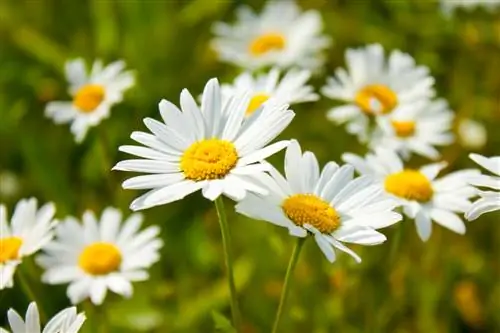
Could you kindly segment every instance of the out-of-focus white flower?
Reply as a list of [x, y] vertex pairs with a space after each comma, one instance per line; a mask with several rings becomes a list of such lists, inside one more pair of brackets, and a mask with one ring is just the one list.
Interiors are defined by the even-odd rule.
[[424, 166], [419, 169], [410, 169], [405, 167], [402, 161], [395, 152], [384, 149], [379, 149], [373, 154], [369, 154], [364, 158], [351, 154], [343, 154], [343, 160], [353, 165], [360, 174], [372, 177], [374, 181], [384, 187], [385, 191], [398, 201], [406, 215], [415, 220], [417, 232], [422, 240], [426, 241], [431, 237], [433, 221], [459, 234], [464, 234], [466, 230], [464, 223], [455, 213], [466, 213], [471, 207], [470, 198], [476, 195], [476, 190], [468, 183], [468, 179], [479, 174], [479, 170], [463, 170], [451, 173], [441, 178], [436, 178], [440, 171], [445, 167], [447, 163], [437, 163]]
[[409, 55], [394, 49], [386, 59], [383, 48], [380, 44], [373, 44], [357, 49], [348, 49], [345, 54], [347, 69], [338, 68], [333, 77], [328, 78], [327, 84], [322, 88], [322, 93], [329, 98], [342, 101], [345, 105], [335, 107], [328, 112], [327, 118], [338, 124], [347, 124], [347, 131], [358, 136], [363, 143], [371, 138], [375, 118], [388, 116], [398, 108], [403, 107], [408, 109], [419, 106], [423, 102], [434, 96], [434, 80], [429, 74], [428, 67], [415, 65], [415, 60]]
[[375, 230], [395, 223], [401, 220], [401, 215], [392, 211], [397, 205], [397, 201], [387, 196], [379, 185], [373, 185], [368, 177], [353, 178], [353, 167], [349, 165], [340, 166], [330, 161], [321, 172], [314, 153], [308, 152], [302, 153], [298, 142], [293, 139], [286, 152], [285, 161], [286, 180], [274, 167], [270, 166], [270, 175], [264, 173], [259, 177], [263, 185], [269, 189], [269, 195], [250, 194], [235, 207], [238, 212], [255, 219], [263, 220], [288, 229], [290, 234], [297, 237], [305, 237], [309, 234], [314, 236], [315, 241], [328, 260], [332, 263], [337, 258], [334, 249], [346, 252], [359, 262], [361, 258], [342, 243], [352, 243], [366, 245], [376, 245], [385, 241], [386, 237]]
[[149, 276], [146, 270], [160, 259], [159, 250], [164, 243], [157, 237], [160, 231], [158, 227], [152, 226], [139, 232], [142, 221], [142, 214], [133, 214], [122, 223], [122, 216], [120, 211], [109, 206], [103, 212], [99, 221], [91, 211], [84, 212], [82, 226], [76, 218], [69, 217], [62, 221], [56, 228], [56, 238], [43, 249], [45, 253], [37, 256], [36, 262], [46, 269], [41, 279], [46, 283], [53, 284], [70, 283], [67, 290], [67, 294], [72, 303], [76, 304], [89, 297], [92, 302], [97, 305], [103, 303], [108, 289], [125, 297], [131, 297], [133, 290], [131, 282], [148, 280]]
[[104, 67], [100, 60], [96, 60], [93, 65], [88, 75], [83, 59], [79, 59], [66, 62], [66, 76], [70, 85], [69, 89], [69, 93], [72, 97], [72, 101], [68, 102], [64, 101], [54, 101], [47, 104], [45, 112], [46, 116], [52, 118], [56, 124], [71, 123], [71, 131], [74, 135], [77, 142], [81, 142], [84, 138], [89, 128], [97, 125], [104, 119], [109, 117], [111, 107], [116, 104], [122, 101], [124, 92], [131, 87], [135, 82], [133, 74], [129, 71], [124, 71], [125, 65], [125, 61], [116, 61]]
[[7, 221], [7, 209], [2, 203], [0, 206], [0, 290], [13, 287], [13, 276], [18, 265], [21, 264], [23, 257], [31, 255], [39, 250], [49, 242], [53, 236], [53, 228], [56, 222], [52, 219], [55, 213], [55, 206], [51, 203], [46, 204], [37, 210], [37, 200], [33, 198], [20, 200], [16, 206], [10, 222]]
[[495, 175], [492, 176], [488, 175], [481, 175], [472, 177], [468, 180], [472, 184], [479, 187], [484, 187], [492, 189], [494, 191], [487, 191], [477, 190], [481, 198], [475, 201], [470, 209], [466, 214], [466, 218], [469, 220], [473, 220], [486, 213], [500, 210], [500, 156], [492, 157], [488, 158], [478, 154], [470, 154], [470, 158], [475, 162]]
[[[24, 321], [20, 315], [14, 310], [10, 309], [7, 314], [12, 333], [77, 333], [82, 326], [86, 318], [84, 313], [77, 313], [76, 307], [71, 307], [64, 309], [52, 317], [43, 330], [41, 330], [40, 317], [36, 303], [32, 302], [29, 306], [26, 313], [26, 321]], [[10, 332], [0, 328], [0, 333], [8, 333]]]
[[468, 149], [477, 150], [483, 148], [487, 141], [487, 132], [483, 124], [479, 122], [475, 121], [471, 119], [463, 119], [459, 122], [458, 129], [458, 133], [460, 142], [462, 146]]
[[15, 173], [6, 170], [4, 171], [0, 171], [0, 197], [4, 198], [8, 198], [14, 196], [19, 190], [19, 180]]
[[413, 153], [432, 159], [436, 159], [440, 157], [440, 153], [434, 146], [445, 146], [451, 144], [454, 139], [451, 129], [454, 118], [454, 113], [448, 109], [448, 105], [445, 100], [427, 101], [427, 100], [417, 105], [406, 105], [396, 108], [391, 114], [386, 117], [379, 117], [377, 120], [379, 130], [375, 133], [373, 138], [369, 141], [369, 145], [374, 149], [381, 147], [395, 151], [401, 156], [406, 159]]
[[308, 70], [288, 70], [280, 80], [280, 71], [276, 68], [272, 68], [267, 74], [253, 75], [249, 72], [244, 72], [237, 77], [232, 84], [222, 84], [221, 87], [223, 105], [234, 95], [240, 95], [249, 92], [251, 93], [251, 99], [246, 111], [247, 117], [270, 100], [278, 104], [293, 104], [318, 100], [319, 96], [314, 92], [313, 87], [306, 84], [312, 73]]
[[182, 111], [173, 104], [165, 100], [161, 101], [159, 107], [164, 123], [148, 118], [143, 122], [153, 134], [133, 132], [131, 138], [145, 146], [121, 146], [120, 150], [142, 158], [122, 161], [116, 164], [113, 170], [140, 172], [149, 174], [130, 178], [121, 185], [128, 189], [148, 189], [151, 190], [132, 202], [131, 209], [139, 210], [179, 200], [201, 189], [204, 197], [213, 201], [222, 194], [239, 201], [249, 192], [268, 193], [265, 189], [258, 185], [252, 176], [265, 172], [268, 167], [260, 162], [289, 145], [287, 140], [267, 145], [286, 128], [295, 115], [286, 104], [268, 103], [250, 116], [244, 118], [251, 98], [248, 94], [234, 96], [226, 103], [222, 105], [220, 88], [217, 79], [212, 79], [206, 84], [200, 108], [187, 90], [182, 91], [180, 101]]
[[213, 47], [219, 54], [221, 60], [252, 70], [269, 66], [276, 66], [282, 68], [296, 67], [314, 69], [322, 65], [323, 61], [322, 51], [330, 44], [330, 38], [321, 34], [322, 28], [322, 19], [320, 13], [315, 10], [301, 11], [294, 1], [290, 0], [286, 1], [278, 0], [268, 2], [259, 16], [246, 6], [241, 6], [237, 11], [237, 22], [233, 25], [219, 22], [214, 25], [214, 32], [216, 37], [213, 41]]

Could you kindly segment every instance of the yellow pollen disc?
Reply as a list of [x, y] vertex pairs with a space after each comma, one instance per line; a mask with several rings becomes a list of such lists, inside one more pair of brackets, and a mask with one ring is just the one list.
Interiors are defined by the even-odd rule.
[[391, 123], [395, 132], [397, 136], [404, 138], [406, 138], [414, 135], [416, 125], [414, 121], [391, 121]]
[[73, 104], [76, 107], [81, 111], [85, 113], [89, 113], [95, 110], [104, 99], [105, 93], [104, 88], [100, 85], [93, 84], [85, 85], [78, 90], [74, 97]]
[[252, 55], [256, 56], [260, 56], [271, 51], [282, 50], [285, 46], [286, 42], [285, 38], [282, 34], [278, 33], [268, 33], [259, 36], [252, 41], [249, 46], [249, 51]]
[[21, 238], [15, 237], [8, 237], [0, 239], [0, 265], [8, 261], [13, 260], [19, 259], [19, 250], [23, 242]]
[[247, 108], [246, 113], [247, 116], [251, 115], [254, 111], [255, 111], [265, 102], [269, 99], [269, 95], [265, 94], [255, 94], [251, 99]]
[[[396, 94], [388, 86], [382, 85], [374, 84], [376, 85], [369, 85], [360, 90], [355, 97], [355, 101], [360, 108], [366, 113], [370, 115], [377, 114], [379, 111], [383, 114], [387, 114], [391, 112], [396, 106], [398, 102]], [[374, 110], [372, 103], [377, 100], [380, 104], [381, 110]]]
[[229, 141], [217, 139], [208, 139], [196, 142], [186, 149], [182, 156], [180, 164], [181, 169], [187, 179], [198, 181], [220, 179], [225, 177], [235, 166], [238, 160], [238, 155], [235, 146]]
[[118, 270], [122, 261], [122, 256], [120, 251], [114, 244], [103, 242], [97, 242], [86, 246], [79, 256], [78, 265], [86, 272], [92, 275], [105, 275]]
[[407, 169], [406, 170], [387, 176], [385, 180], [385, 190], [394, 195], [408, 200], [412, 200], [422, 202], [428, 202], [432, 197], [434, 192], [431, 183], [428, 178], [419, 171]]
[[282, 209], [286, 216], [298, 226], [303, 226], [304, 224], [308, 224], [314, 227], [323, 233], [331, 233], [340, 227], [340, 217], [335, 209], [316, 195], [310, 194], [296, 194], [287, 198], [282, 204]]

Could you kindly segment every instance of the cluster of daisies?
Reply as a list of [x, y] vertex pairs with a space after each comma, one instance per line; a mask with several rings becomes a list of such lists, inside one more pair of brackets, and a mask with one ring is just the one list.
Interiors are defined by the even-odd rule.
[[[477, 170], [461, 170], [438, 177], [447, 164], [440, 160], [439, 147], [449, 145], [454, 140], [451, 130], [454, 117], [445, 100], [436, 98], [433, 79], [428, 68], [419, 64], [408, 54], [395, 50], [386, 55], [382, 46], [375, 44], [346, 51], [346, 68], [338, 68], [320, 91], [325, 96], [338, 102], [325, 116], [337, 125], [342, 125], [372, 151], [365, 156], [346, 153], [341, 156], [344, 163], [329, 162], [321, 168], [314, 154], [303, 150], [295, 139], [274, 141], [295, 117], [289, 105], [316, 101], [321, 97], [308, 82], [324, 63], [323, 53], [332, 41], [322, 34], [322, 20], [319, 12], [312, 10], [303, 12], [293, 1], [272, 1], [259, 14], [246, 7], [238, 8], [236, 24], [216, 23], [213, 45], [222, 60], [246, 69], [232, 81], [220, 85], [217, 79], [209, 79], [200, 98], [196, 98], [186, 89], [180, 93], [180, 106], [163, 99], [159, 104], [160, 120], [149, 118], [143, 119], [148, 132], [133, 132], [130, 137], [138, 144], [121, 146], [118, 150], [137, 157], [118, 162], [112, 169], [143, 174], [124, 180], [123, 189], [148, 190], [132, 202], [130, 208], [135, 211], [171, 203], [199, 190], [204, 197], [212, 201], [224, 195], [236, 202], [235, 211], [251, 218], [268, 222], [286, 228], [292, 237], [312, 237], [329, 262], [334, 262], [339, 251], [361, 260], [346, 244], [378, 245], [387, 240], [379, 230], [402, 221], [415, 223], [418, 235], [425, 241], [431, 236], [433, 222], [460, 234], [466, 233], [462, 214], [468, 221], [500, 208], [500, 158], [472, 154], [471, 159], [495, 175], [483, 175]], [[148, 280], [148, 268], [158, 261], [162, 243], [157, 225], [141, 229], [142, 215], [136, 212], [125, 219], [117, 208], [107, 207], [99, 217], [87, 210], [80, 219], [70, 216], [60, 220], [55, 219], [55, 205], [51, 203], [38, 207], [37, 200], [32, 198], [19, 201], [9, 221], [6, 206], [0, 205], [0, 289], [12, 287], [15, 275], [22, 273], [23, 259], [40, 251], [34, 261], [44, 269], [42, 280], [48, 284], [67, 284], [67, 297], [75, 305], [86, 299], [97, 305], [103, 302], [108, 290], [126, 297], [133, 294], [132, 282]], [[88, 74], [82, 59], [67, 62], [66, 71], [72, 101], [48, 103], [45, 114], [57, 123], [69, 123], [77, 143], [83, 141], [88, 130], [110, 115], [111, 107], [122, 100], [126, 90], [134, 85], [134, 76], [121, 60], [106, 66], [96, 60]], [[50, 320], [43, 332], [77, 332], [86, 318], [73, 307], [62, 311]], [[15, 311], [9, 310], [8, 317], [13, 332], [40, 332], [40, 322], [37, 307], [33, 302], [28, 309], [25, 323]], [[284, 149], [284, 174], [265, 160]], [[417, 169], [407, 162], [414, 153], [434, 161]]]

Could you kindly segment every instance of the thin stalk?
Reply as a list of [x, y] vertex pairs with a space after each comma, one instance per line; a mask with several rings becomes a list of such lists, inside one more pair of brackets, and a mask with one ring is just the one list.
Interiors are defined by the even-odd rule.
[[227, 271], [230, 294], [231, 302], [231, 309], [234, 327], [239, 333], [241, 326], [241, 316], [238, 304], [236, 287], [235, 285], [233, 269], [233, 263], [234, 261], [230, 247], [231, 242], [229, 228], [225, 211], [222, 197], [220, 197], [215, 200], [215, 204], [216, 208], [221, 231], [225, 264], [226, 270]]
[[306, 238], [298, 238], [292, 254], [289, 262], [284, 281], [283, 289], [281, 295], [280, 301], [274, 322], [273, 326], [272, 333], [277, 333], [278, 331], [280, 321], [285, 307], [289, 292], [294, 270], [298, 261], [300, 253]]
[[32, 288], [30, 282], [22, 268], [23, 267], [19, 267], [19, 268], [16, 272], [15, 276], [16, 276], [19, 284], [23, 292], [30, 302], [36, 302], [38, 310], [40, 319], [42, 323], [45, 323], [47, 318], [45, 315], [43, 303], [42, 305]]

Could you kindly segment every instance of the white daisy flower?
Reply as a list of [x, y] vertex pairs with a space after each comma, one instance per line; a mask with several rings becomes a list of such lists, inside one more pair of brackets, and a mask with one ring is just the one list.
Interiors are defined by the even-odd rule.
[[70, 84], [69, 93], [72, 97], [72, 101], [54, 101], [47, 104], [45, 112], [46, 116], [52, 118], [56, 124], [71, 123], [71, 131], [74, 135], [77, 142], [81, 142], [86, 135], [87, 131], [90, 127], [98, 125], [104, 119], [109, 117], [111, 107], [116, 104], [122, 101], [124, 92], [134, 85], [134, 75], [129, 71], [124, 71], [125, 65], [125, 61], [116, 61], [104, 67], [100, 60], [95, 61], [88, 75], [83, 59], [79, 59], [68, 61], [65, 66], [67, 80]]
[[337, 124], [347, 123], [347, 131], [358, 136], [359, 140], [366, 141], [369, 137], [371, 120], [375, 117], [387, 115], [400, 106], [410, 107], [422, 101], [434, 96], [433, 84], [434, 80], [429, 74], [428, 68], [424, 66], [417, 66], [414, 59], [409, 55], [398, 50], [392, 51], [388, 58], [384, 58], [384, 50], [380, 44], [374, 44], [358, 49], [348, 49], [345, 55], [348, 71], [342, 68], [337, 69], [334, 77], [328, 78], [327, 85], [323, 87], [322, 93], [329, 98], [342, 101], [347, 104], [331, 109], [326, 116]]
[[478, 174], [478, 170], [464, 170], [451, 173], [439, 179], [435, 179], [441, 170], [446, 167], [446, 163], [438, 163], [427, 165], [419, 169], [406, 168], [401, 160], [395, 152], [384, 149], [379, 149], [374, 154], [370, 153], [364, 158], [348, 153], [342, 156], [344, 161], [353, 165], [360, 174], [372, 177], [376, 183], [384, 187], [385, 191], [398, 201], [406, 215], [415, 220], [417, 232], [423, 241], [427, 241], [432, 233], [432, 221], [459, 234], [465, 234], [465, 223], [455, 214], [467, 212], [471, 206], [469, 199], [476, 194], [475, 189], [466, 182], [468, 178]]
[[264, 105], [270, 99], [275, 100], [277, 104], [293, 104], [318, 100], [319, 96], [315, 93], [313, 87], [306, 84], [312, 73], [308, 70], [290, 70], [280, 79], [280, 72], [278, 68], [273, 68], [267, 73], [253, 76], [251, 72], [244, 72], [237, 77], [232, 84], [222, 84], [221, 88], [223, 104], [232, 96], [236, 95], [240, 95], [246, 92], [251, 92], [251, 99], [246, 111], [247, 116], [251, 114], [260, 107]]
[[285, 147], [289, 142], [282, 141], [266, 146], [272, 140], [284, 130], [294, 117], [294, 112], [288, 109], [288, 105], [279, 105], [269, 103], [246, 119], [245, 115], [250, 99], [248, 95], [235, 96], [222, 107], [220, 89], [217, 79], [211, 79], [205, 87], [200, 109], [191, 95], [185, 88], [181, 93], [180, 102], [182, 111], [173, 104], [165, 100], [161, 101], [159, 107], [164, 123], [148, 118], [143, 121], [153, 135], [141, 132], [133, 132], [131, 138], [146, 146], [122, 146], [119, 150], [144, 158], [121, 161], [112, 169], [127, 171], [149, 173], [150, 175], [137, 176], [127, 180], [122, 184], [125, 189], [152, 189], [131, 203], [131, 209], [138, 210], [173, 202], [201, 189], [204, 197], [213, 200], [224, 194], [236, 200], [242, 199], [248, 191], [266, 193], [265, 189], [258, 185], [252, 176], [264, 172], [267, 167], [259, 162]]
[[478, 150], [484, 147], [487, 141], [487, 131], [485, 127], [482, 123], [469, 118], [465, 118], [460, 121], [458, 127], [458, 134], [460, 141], [461, 145], [467, 149]]
[[475, 162], [495, 175], [492, 176], [488, 175], [479, 175], [471, 178], [469, 181], [472, 185], [493, 189], [493, 191], [478, 191], [481, 198], [473, 203], [473, 204], [467, 212], [465, 217], [469, 220], [474, 220], [483, 214], [486, 213], [500, 210], [500, 156], [492, 157], [488, 158], [478, 154], [469, 154], [470, 158]]
[[9, 224], [7, 220], [7, 209], [2, 203], [0, 206], [0, 290], [13, 287], [13, 278], [16, 268], [22, 262], [22, 258], [31, 255], [39, 250], [49, 242], [53, 236], [53, 228], [56, 222], [52, 219], [55, 213], [55, 207], [52, 203], [48, 203], [37, 210], [37, 200], [33, 198], [20, 200], [17, 204]]
[[423, 101], [417, 105], [406, 105], [396, 108], [388, 117], [379, 117], [377, 121], [379, 129], [370, 142], [370, 146], [373, 149], [380, 147], [395, 151], [405, 159], [409, 158], [413, 152], [430, 159], [436, 159], [440, 157], [440, 152], [433, 146], [445, 146], [450, 144], [455, 140], [451, 130], [454, 118], [454, 113], [449, 110], [446, 100], [437, 100], [435, 101]]
[[[76, 307], [72, 307], [64, 309], [51, 318], [43, 330], [41, 330], [40, 317], [36, 303], [32, 302], [29, 306], [26, 313], [26, 321], [24, 321], [20, 315], [14, 310], [10, 309], [7, 314], [12, 333], [77, 333], [82, 326], [86, 318], [83, 312], [77, 314], [77, 310]], [[9, 331], [0, 328], [0, 333], [9, 333]]]
[[267, 3], [259, 16], [246, 6], [241, 6], [237, 11], [237, 22], [233, 25], [219, 22], [214, 25], [214, 32], [216, 36], [213, 42], [213, 47], [219, 54], [221, 60], [235, 64], [241, 67], [253, 70], [269, 66], [276, 66], [282, 68], [297, 66], [301, 68], [315, 69], [322, 65], [324, 58], [321, 53], [330, 43], [330, 38], [321, 34], [322, 28], [322, 19], [319, 11], [311, 10], [302, 13], [294, 1], [271, 1]]
[[285, 159], [285, 168], [286, 180], [274, 167], [270, 166], [270, 174], [260, 174], [260, 181], [267, 186], [270, 195], [250, 194], [236, 205], [236, 210], [240, 213], [252, 218], [267, 221], [276, 225], [288, 228], [290, 234], [297, 237], [305, 237], [309, 234], [313, 235], [318, 246], [330, 262], [335, 261], [336, 256], [334, 248], [349, 254], [357, 261], [361, 261], [360, 257], [342, 243], [345, 242], [366, 245], [375, 245], [386, 241], [386, 236], [374, 230], [396, 223], [401, 219], [401, 215], [392, 211], [396, 206], [397, 202], [386, 195], [380, 186], [371, 184], [370, 177], [361, 177], [353, 179], [353, 167], [349, 165], [340, 166], [330, 161], [321, 172], [315, 154], [308, 152], [302, 154], [299, 144], [294, 139], [287, 149]]
[[45, 253], [36, 257], [37, 263], [45, 269], [42, 279], [47, 284], [61, 284], [70, 283], [66, 293], [73, 304], [79, 303], [89, 296], [92, 303], [98, 305], [102, 303], [105, 298], [108, 289], [125, 297], [130, 297], [133, 291], [131, 282], [148, 280], [147, 269], [160, 259], [159, 250], [163, 244], [158, 235], [160, 231], [158, 227], [152, 226], [139, 231], [143, 219], [141, 214], [133, 214], [122, 223], [122, 216], [120, 211], [109, 206], [103, 212], [99, 222], [91, 211], [83, 213], [83, 225], [74, 217], [68, 217], [59, 224], [56, 229], [56, 238], [43, 249]]
[[500, 0], [440, 0], [441, 9], [445, 14], [449, 15], [458, 8], [462, 8], [469, 11], [481, 7], [491, 11], [499, 7], [500, 7]]

